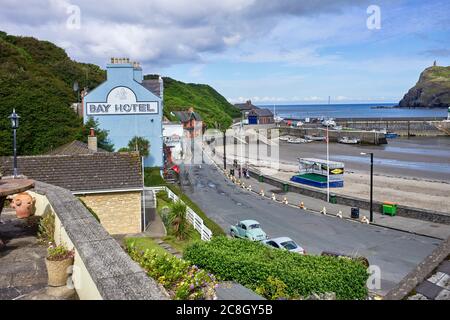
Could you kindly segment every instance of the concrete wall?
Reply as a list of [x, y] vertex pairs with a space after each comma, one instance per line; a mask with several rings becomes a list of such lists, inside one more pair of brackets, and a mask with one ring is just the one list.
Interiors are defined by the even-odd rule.
[[[360, 130], [385, 130], [391, 131], [403, 136], [409, 136], [413, 135], [418, 136], [431, 136], [446, 135], [447, 133], [439, 127], [446, 123], [440, 121], [418, 120], [338, 120], [337, 122], [342, 126]], [[450, 125], [446, 127], [450, 130]]]
[[55, 240], [57, 244], [64, 244], [67, 248], [75, 250], [74, 265], [71, 279], [78, 296], [82, 300], [164, 300], [168, 298], [167, 293], [134, 262], [123, 250], [118, 244], [94, 218], [78, 199], [73, 196], [68, 190], [40, 182], [36, 182], [34, 191], [29, 191], [36, 199], [36, 214], [41, 215], [47, 211], [55, 215]]
[[111, 234], [129, 234], [141, 232], [141, 221], [142, 209], [141, 192], [116, 192], [118, 193], [89, 194], [80, 196], [81, 200], [97, 214], [103, 227]]

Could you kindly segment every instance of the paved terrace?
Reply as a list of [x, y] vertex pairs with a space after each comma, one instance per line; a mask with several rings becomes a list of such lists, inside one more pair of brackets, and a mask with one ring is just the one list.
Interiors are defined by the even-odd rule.
[[[58, 244], [63, 243], [69, 247], [75, 249], [74, 272], [72, 278], [79, 299], [131, 300], [161, 300], [168, 299], [166, 292], [135, 263], [122, 249], [119, 245], [94, 218], [78, 199], [73, 196], [69, 190], [40, 182], [36, 182], [34, 189], [29, 191], [36, 197], [37, 217], [50, 209], [55, 215], [55, 240]], [[0, 224], [0, 237], [5, 240], [6, 246], [0, 252], [0, 299], [57, 299], [74, 298], [74, 294], [69, 292], [63, 288], [46, 290], [47, 277], [45, 265], [46, 248], [37, 244], [36, 237], [36, 226], [30, 226], [23, 220], [18, 220], [14, 217], [14, 213], [6, 211], [1, 215], [4, 223]]]

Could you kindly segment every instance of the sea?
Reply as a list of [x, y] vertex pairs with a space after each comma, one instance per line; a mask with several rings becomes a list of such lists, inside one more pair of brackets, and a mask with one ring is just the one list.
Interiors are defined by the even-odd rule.
[[443, 108], [435, 109], [417, 108], [413, 109], [393, 108], [397, 104], [393, 103], [386, 103], [382, 104], [379, 103], [375, 104], [327, 104], [295, 105], [262, 105], [258, 107], [269, 109], [278, 116], [285, 118], [299, 119], [324, 117], [325, 118], [421, 118], [425, 117], [430, 118], [438, 118], [447, 117], [447, 109]]

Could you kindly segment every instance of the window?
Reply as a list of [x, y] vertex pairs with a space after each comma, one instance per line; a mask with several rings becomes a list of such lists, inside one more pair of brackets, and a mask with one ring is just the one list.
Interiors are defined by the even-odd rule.
[[249, 230], [255, 229], [259, 229], [260, 227], [260, 225], [258, 224], [253, 224], [249, 226]]
[[278, 244], [273, 241], [269, 241], [266, 243], [273, 247], [278, 248], [279, 248]]
[[297, 248], [297, 244], [296, 246], [295, 242], [291, 241], [289, 241], [285, 242], [281, 243], [281, 244], [284, 248], [288, 250], [292, 250]]

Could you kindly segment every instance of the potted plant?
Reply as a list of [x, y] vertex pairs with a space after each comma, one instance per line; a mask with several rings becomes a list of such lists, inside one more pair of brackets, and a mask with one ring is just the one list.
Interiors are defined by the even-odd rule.
[[74, 250], [68, 250], [65, 246], [61, 245], [56, 246], [55, 244], [51, 244], [48, 249], [47, 254], [46, 260], [46, 264], [48, 275], [48, 285], [56, 287], [66, 285], [69, 274], [68, 269], [73, 263], [74, 259]]

